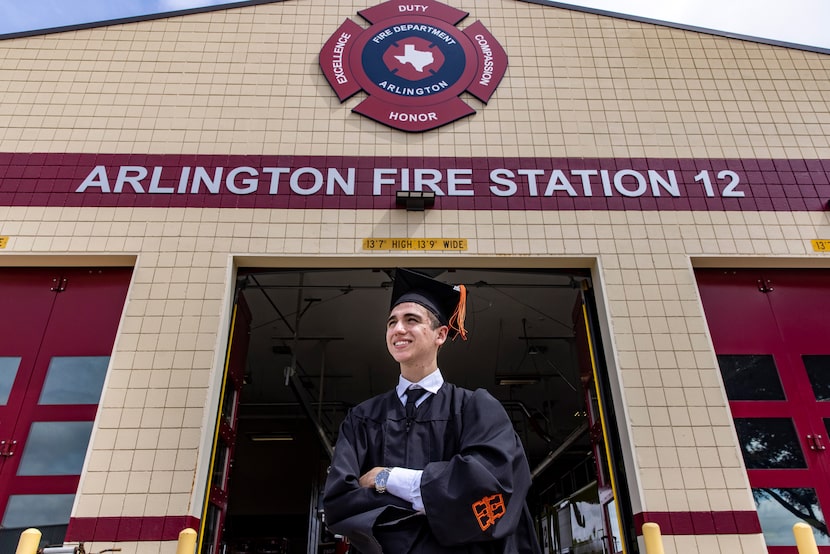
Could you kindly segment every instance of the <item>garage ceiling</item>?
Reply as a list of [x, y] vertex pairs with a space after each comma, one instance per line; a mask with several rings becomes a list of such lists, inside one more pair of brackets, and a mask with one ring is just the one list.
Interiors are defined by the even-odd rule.
[[[332, 439], [347, 408], [391, 388], [397, 383], [398, 367], [385, 348], [385, 322], [388, 315], [393, 268], [323, 270], [247, 270], [241, 273], [242, 295], [251, 311], [251, 341], [239, 417], [257, 419], [304, 417], [296, 394], [286, 385], [284, 368], [295, 365], [305, 400]], [[532, 467], [555, 445], [584, 423], [584, 395], [580, 378], [573, 315], [586, 271], [475, 269], [421, 269], [448, 283], [468, 286], [467, 325], [470, 340], [447, 343], [439, 354], [439, 365], [447, 381], [469, 388], [486, 388], [503, 403], [527, 448]], [[510, 386], [498, 384], [503, 377], [533, 378], [536, 383]]]

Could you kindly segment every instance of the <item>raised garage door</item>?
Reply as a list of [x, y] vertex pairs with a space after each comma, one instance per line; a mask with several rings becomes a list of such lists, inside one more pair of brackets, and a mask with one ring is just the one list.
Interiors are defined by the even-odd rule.
[[830, 552], [830, 536], [826, 517], [830, 510], [830, 405], [830, 270], [699, 270], [697, 277], [705, 311], [764, 536], [771, 554], [796, 553], [791, 526], [800, 520], [812, 526], [820, 552]]
[[114, 268], [88, 269], [0, 269], [0, 529], [0, 552], [12, 551], [22, 529], [33, 526], [42, 530], [45, 542], [58, 543], [63, 541], [78, 484], [131, 275], [131, 269]]

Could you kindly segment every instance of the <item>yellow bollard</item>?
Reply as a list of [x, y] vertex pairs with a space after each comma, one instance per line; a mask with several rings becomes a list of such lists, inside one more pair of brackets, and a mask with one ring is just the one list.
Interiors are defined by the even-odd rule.
[[178, 539], [176, 554], [194, 554], [196, 545], [197, 537], [196, 531], [190, 528], [186, 528], [180, 532]]
[[818, 554], [818, 551], [814, 535], [811, 527], [805, 523], [800, 522], [793, 525], [793, 531], [795, 538], [797, 548], [799, 554]]
[[657, 523], [650, 522], [644, 523], [642, 528], [645, 545], [646, 554], [664, 554], [664, 549], [661, 536], [660, 528]]
[[22, 533], [17, 547], [16, 554], [36, 554], [38, 549], [42, 534], [38, 529], [30, 528], [23, 531]]

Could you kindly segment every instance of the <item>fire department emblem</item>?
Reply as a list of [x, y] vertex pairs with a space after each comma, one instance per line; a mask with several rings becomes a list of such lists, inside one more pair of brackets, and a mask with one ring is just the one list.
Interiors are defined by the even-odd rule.
[[365, 29], [350, 19], [345, 20], [320, 51], [320, 64], [326, 78], [342, 102], [362, 90], [369, 95], [352, 110], [396, 129], [414, 132], [429, 130], [471, 115], [476, 111], [458, 97], [465, 91], [487, 104], [506, 71], [507, 57], [502, 47], [479, 20], [462, 30], [455, 27], [469, 14], [434, 0], [420, 0], [417, 4], [396, 0], [390, 0], [357, 13], [371, 25]]

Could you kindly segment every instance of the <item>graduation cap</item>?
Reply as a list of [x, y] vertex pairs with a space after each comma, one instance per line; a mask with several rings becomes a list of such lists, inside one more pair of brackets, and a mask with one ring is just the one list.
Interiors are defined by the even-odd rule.
[[390, 309], [404, 302], [414, 302], [424, 307], [434, 314], [442, 325], [448, 325], [451, 331], [455, 332], [453, 339], [459, 335], [466, 341], [467, 330], [463, 327], [466, 313], [466, 289], [464, 285], [453, 286], [434, 279], [426, 275], [410, 270], [398, 267], [395, 272]]

